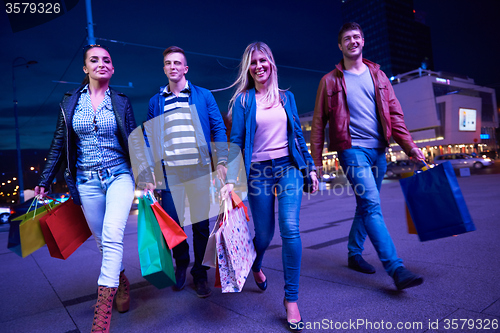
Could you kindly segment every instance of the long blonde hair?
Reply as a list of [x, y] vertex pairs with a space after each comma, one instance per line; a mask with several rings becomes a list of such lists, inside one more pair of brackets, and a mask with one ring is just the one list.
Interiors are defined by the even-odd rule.
[[229, 103], [229, 111], [227, 117], [232, 120], [232, 110], [238, 96], [242, 94], [241, 104], [245, 105], [245, 100], [248, 94], [248, 90], [255, 88], [255, 83], [249, 72], [249, 67], [250, 69], [252, 55], [254, 51], [260, 51], [265, 55], [271, 67], [271, 73], [269, 78], [270, 82], [267, 92], [263, 97], [263, 100], [266, 105], [273, 106], [281, 101], [281, 91], [278, 86], [278, 80], [277, 69], [272, 52], [268, 45], [262, 42], [254, 42], [247, 46], [244, 52], [240, 63], [238, 76], [236, 80], [229, 88], [236, 86], [236, 90]]

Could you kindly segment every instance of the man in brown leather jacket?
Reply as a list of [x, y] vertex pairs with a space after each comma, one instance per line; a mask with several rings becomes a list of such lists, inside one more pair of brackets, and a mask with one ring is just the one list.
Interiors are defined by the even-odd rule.
[[340, 163], [355, 193], [357, 205], [355, 215], [349, 236], [348, 251], [348, 267], [364, 273], [374, 273], [376, 269], [362, 258], [363, 244], [368, 234], [386, 271], [393, 278], [398, 290], [420, 285], [423, 281], [422, 277], [411, 272], [405, 268], [397, 253], [384, 221], [380, 205], [380, 189], [387, 166], [385, 152], [391, 135], [411, 159], [423, 159], [424, 155], [416, 146], [405, 124], [402, 110], [387, 76], [380, 70], [380, 66], [362, 57], [364, 39], [361, 27], [355, 22], [343, 24], [338, 36], [338, 45], [344, 57], [333, 71], [325, 75], [321, 80], [318, 89], [311, 133], [311, 151], [315, 163], [321, 170], [325, 128], [329, 122], [329, 136], [330, 140], [329, 151], [337, 151]]

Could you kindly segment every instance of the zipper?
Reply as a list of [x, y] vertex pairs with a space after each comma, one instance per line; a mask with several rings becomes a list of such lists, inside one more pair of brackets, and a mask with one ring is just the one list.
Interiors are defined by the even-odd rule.
[[66, 147], [67, 153], [66, 151], [67, 163], [67, 169], [69, 174], [72, 179], [73, 177], [71, 173], [70, 163], [69, 156], [69, 129], [66, 116], [63, 108], [61, 104], [60, 105], [61, 111], [63, 115], [64, 120], [66, 129]]

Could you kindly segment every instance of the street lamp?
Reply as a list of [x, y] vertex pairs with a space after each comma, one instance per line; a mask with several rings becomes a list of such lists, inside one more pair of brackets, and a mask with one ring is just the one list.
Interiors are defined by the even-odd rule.
[[[33, 61], [28, 61], [23, 57], [18, 57], [13, 60], [12, 65], [12, 76], [13, 92], [14, 112], [15, 118], [16, 140], [16, 144], [18, 164], [18, 177], [19, 181], [18, 182], [20, 191], [19, 196], [19, 203], [24, 203], [24, 191], [23, 176], [21, 154], [20, 142], [19, 129], [18, 116], [17, 105], [18, 103], [16, 94], [15, 73], [15, 67], [26, 66], [27, 68], [31, 65], [37, 64], [37, 61], [31, 60]], [[19, 64], [15, 64], [19, 60], [23, 60], [23, 62]]]

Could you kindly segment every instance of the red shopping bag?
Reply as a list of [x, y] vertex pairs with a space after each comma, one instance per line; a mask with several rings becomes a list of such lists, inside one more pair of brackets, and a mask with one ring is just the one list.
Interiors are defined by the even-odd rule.
[[244, 205], [242, 201], [237, 194], [233, 191], [231, 191], [231, 198], [233, 203], [233, 207], [236, 208], [236, 207], [245, 209], [244, 210], [244, 211], [246, 218], [247, 221], [250, 221], [248, 213], [248, 208]]
[[40, 225], [51, 256], [55, 258], [66, 259], [92, 235], [87, 223], [81, 207], [73, 202], [72, 197], [68, 200], [52, 209], [44, 216], [40, 218]]
[[216, 258], [216, 265], [215, 282], [214, 287], [218, 288], [222, 288], [221, 283], [219, 269], [218, 265], [218, 261]]
[[186, 239], [188, 238], [184, 231], [165, 211], [156, 200], [151, 206], [162, 232], [169, 249], [172, 249]]

